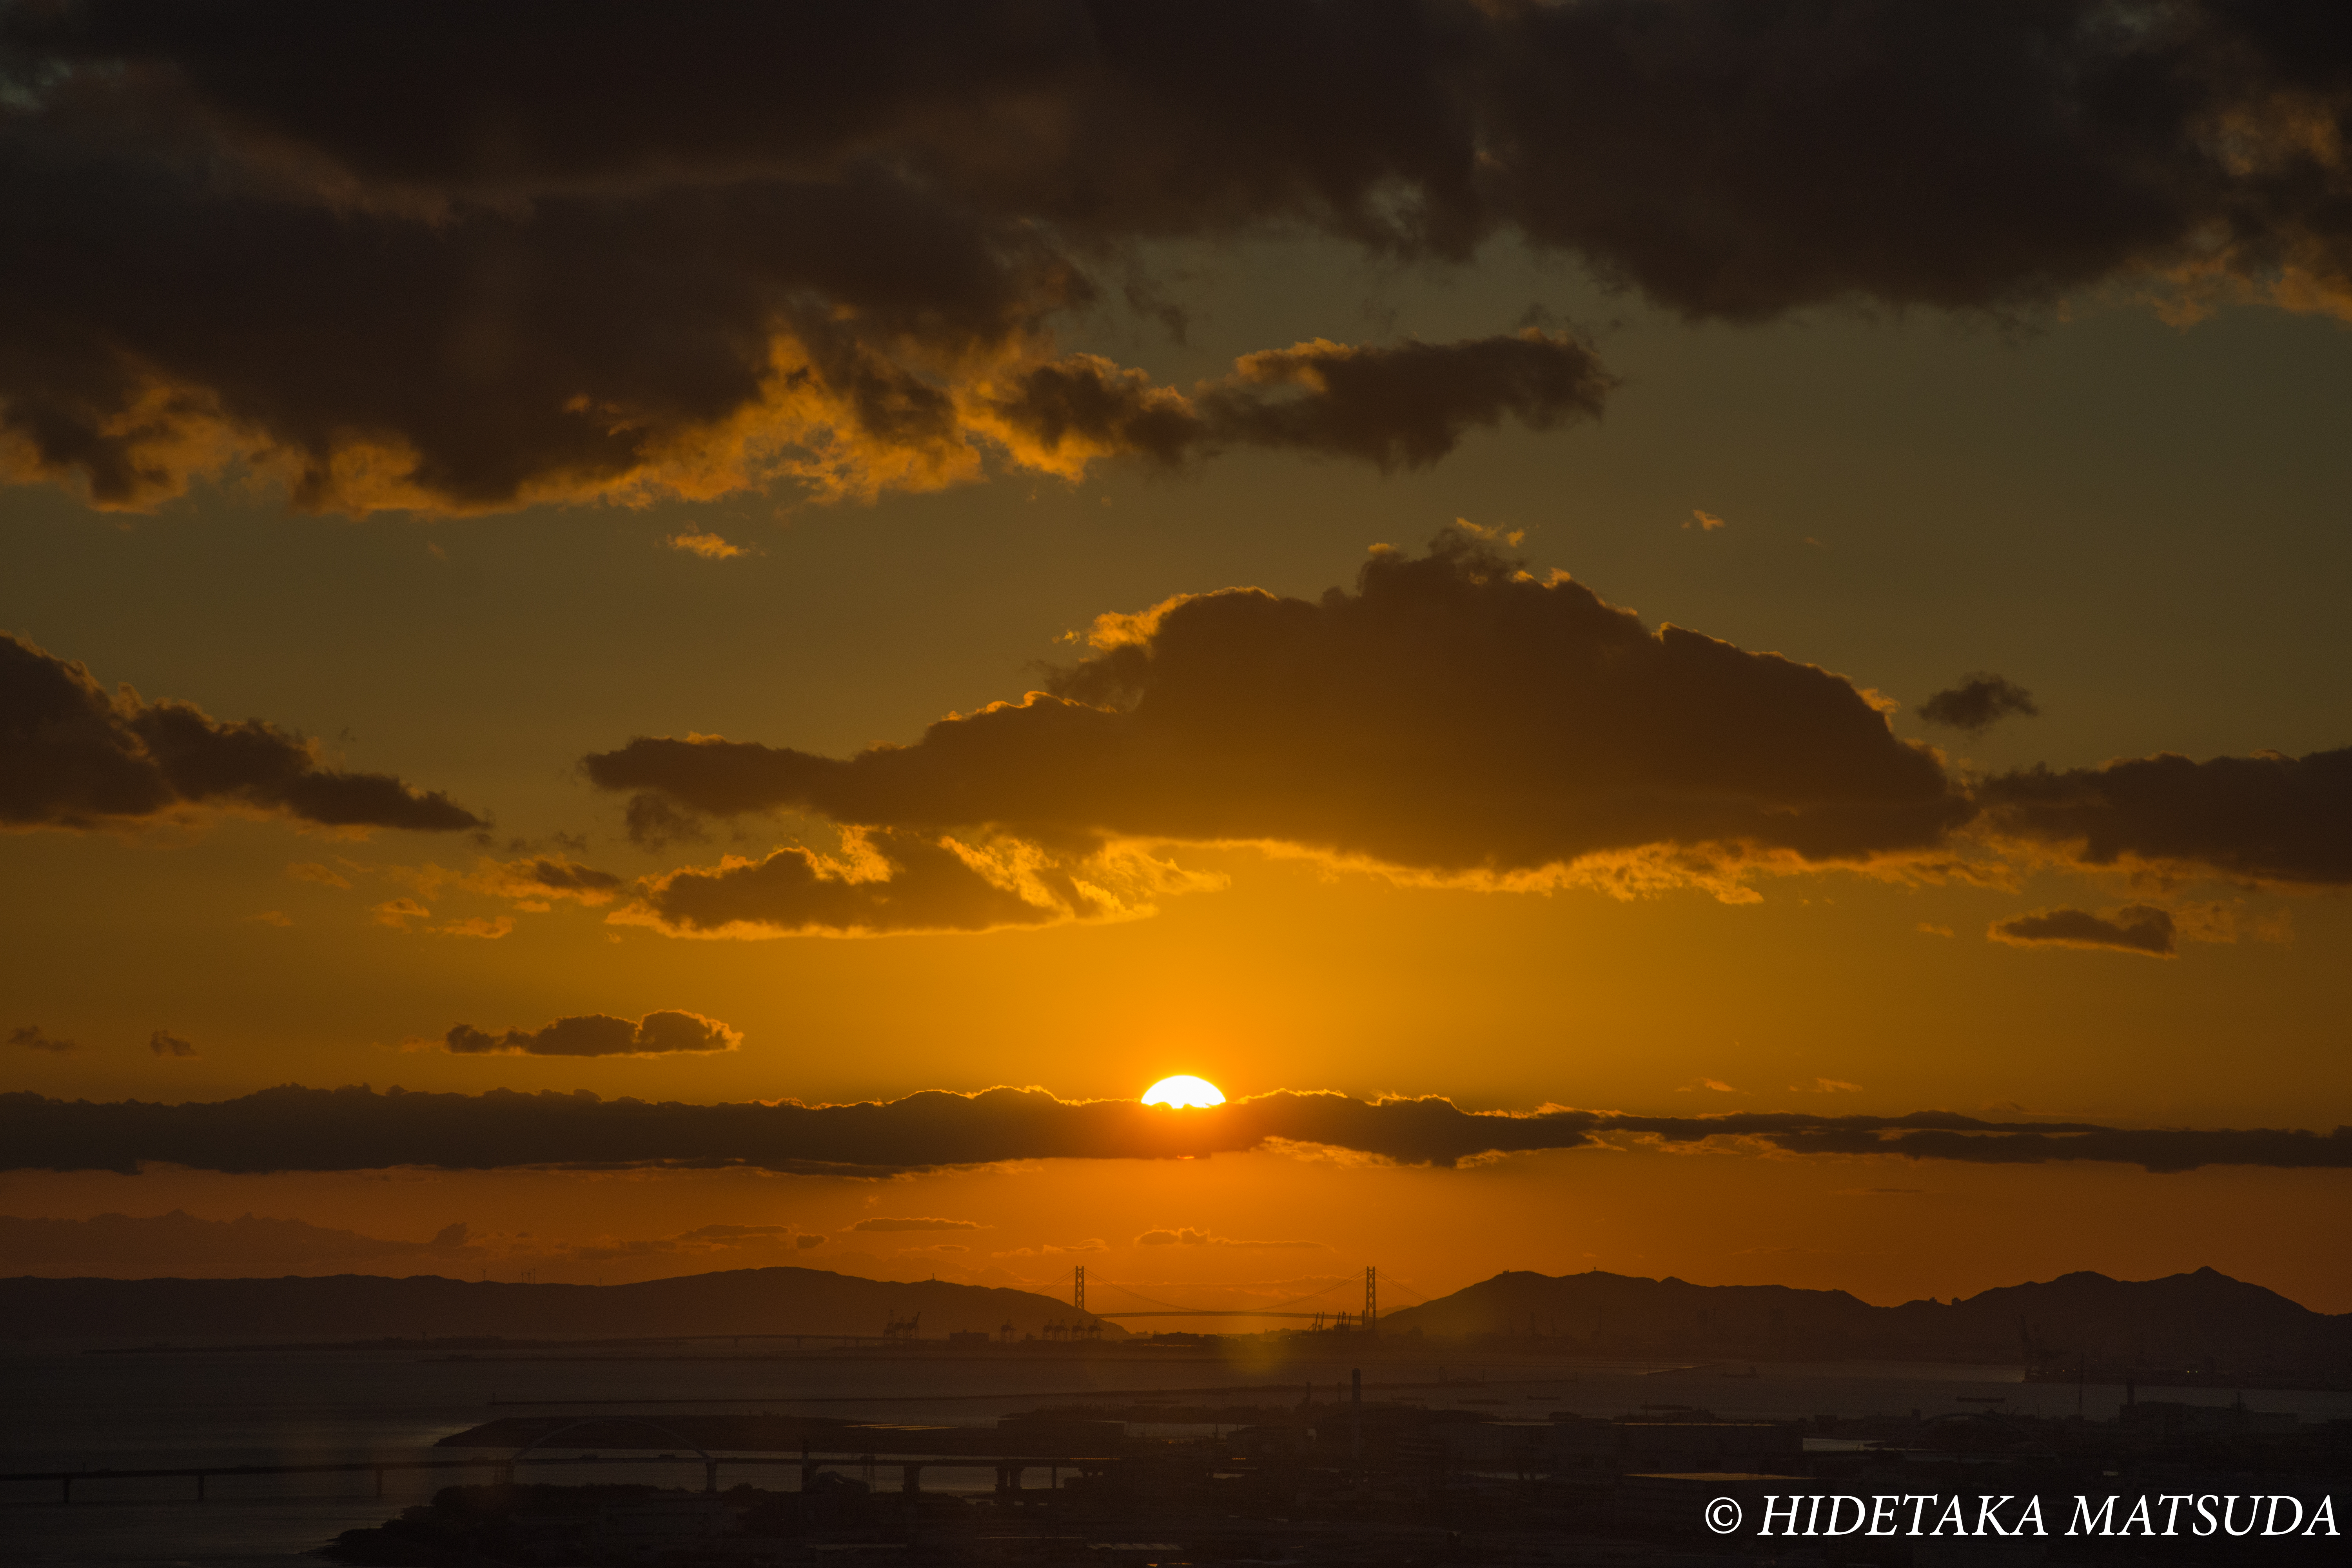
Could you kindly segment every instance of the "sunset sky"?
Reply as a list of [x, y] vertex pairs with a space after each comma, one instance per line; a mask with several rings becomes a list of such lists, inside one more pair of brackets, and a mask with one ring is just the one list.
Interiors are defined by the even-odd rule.
[[[0, 1246], [13, 1274], [425, 1272], [593, 1281], [779, 1263], [1067, 1289], [1069, 1269], [1201, 1305], [1265, 1303], [1381, 1267], [1402, 1305], [1511, 1268], [1843, 1288], [1885, 1303], [2093, 1268], [2136, 1279], [2210, 1265], [2330, 1312], [2352, 1310], [2352, 859], [2351, 36], [2293, 5], [1201, 4], [574, 8], [97, 0], [0, 10]], [[492, 1091], [819, 1107], [1004, 1086], [1036, 1093], [773, 1121], [470, 1098]], [[1221, 1086], [1222, 1111], [1099, 1108], [1177, 1072]], [[290, 1083], [374, 1098], [278, 1096], [175, 1119], [120, 1102], [223, 1103]]]

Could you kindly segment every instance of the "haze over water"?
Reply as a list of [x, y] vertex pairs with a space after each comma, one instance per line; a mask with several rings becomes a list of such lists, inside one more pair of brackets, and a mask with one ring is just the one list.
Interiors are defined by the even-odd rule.
[[[1557, 1410], [1608, 1417], [1654, 1406], [1698, 1406], [1730, 1418], [1973, 1411], [1992, 1395], [2026, 1413], [2073, 1414], [2074, 1385], [2022, 1384], [2016, 1367], [1873, 1363], [1759, 1364], [1751, 1380], [1744, 1364], [1601, 1363], [1464, 1357], [1453, 1362], [1309, 1352], [1272, 1367], [1257, 1358], [1175, 1360], [1138, 1355], [974, 1359], [684, 1354], [625, 1360], [601, 1353], [454, 1358], [394, 1352], [171, 1352], [92, 1355], [77, 1347], [0, 1354], [1, 1472], [494, 1456], [503, 1450], [434, 1449], [436, 1439], [502, 1415], [625, 1414], [658, 1422], [667, 1411], [768, 1410], [888, 1422], [980, 1426], [1045, 1405], [1104, 1399], [1106, 1391], [1191, 1390], [1282, 1384], [1279, 1392], [1219, 1394], [1216, 1404], [1296, 1405], [1309, 1380], [1318, 1403], [1344, 1396], [1350, 1369], [1363, 1368], [1367, 1399], [1404, 1399], [1507, 1419], [1539, 1420]], [[0, 1487], [0, 1522], [15, 1563], [287, 1568], [343, 1530], [374, 1523], [446, 1486], [487, 1481], [487, 1470], [390, 1473], [380, 1502], [371, 1476], [215, 1479], [202, 1505], [186, 1479], [81, 1483], [71, 1508], [57, 1506], [53, 1483]], [[700, 1487], [700, 1466], [688, 1463], [553, 1468], [537, 1479]], [[2352, 1416], [2352, 1394], [2265, 1390], [2246, 1395], [2248, 1405], [2315, 1420]], [[795, 1489], [797, 1472], [784, 1465], [721, 1471], [721, 1484]], [[2112, 1417], [2125, 1397], [2122, 1386], [2094, 1384], [2083, 1389], [2083, 1411], [2095, 1421]], [[2137, 1396], [2225, 1405], [2231, 1390], [2141, 1388]], [[990, 1478], [978, 1471], [926, 1477], [927, 1489], [984, 1492]], [[1135, 1432], [1175, 1436], [1206, 1429], [1137, 1425]]]

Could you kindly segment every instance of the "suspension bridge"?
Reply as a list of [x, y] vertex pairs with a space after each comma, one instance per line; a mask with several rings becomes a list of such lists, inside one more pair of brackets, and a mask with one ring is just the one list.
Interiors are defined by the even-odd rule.
[[[1379, 1323], [1381, 1279], [1376, 1266], [1367, 1266], [1361, 1279], [1362, 1302], [1360, 1312], [1331, 1304], [1311, 1310], [1308, 1305], [1355, 1289], [1355, 1279], [1346, 1278], [1310, 1292], [1263, 1307], [1215, 1308], [1190, 1307], [1166, 1302], [1129, 1286], [1097, 1278], [1091, 1282], [1097, 1290], [1107, 1288], [1145, 1304], [1141, 1307], [1107, 1310], [1088, 1306], [1088, 1269], [1080, 1264], [1074, 1270], [1073, 1306], [1095, 1318], [1114, 1320], [1225, 1318], [1313, 1321], [1316, 1326], [1372, 1332]], [[1428, 1300], [1392, 1279], [1389, 1284], [1418, 1303]]]

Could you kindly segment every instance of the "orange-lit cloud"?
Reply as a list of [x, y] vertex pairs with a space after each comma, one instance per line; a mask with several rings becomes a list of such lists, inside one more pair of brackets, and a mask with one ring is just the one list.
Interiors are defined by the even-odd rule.
[[664, 542], [669, 548], [694, 554], [707, 560], [724, 560], [740, 557], [747, 553], [745, 549], [731, 543], [717, 533], [706, 531], [682, 531], [667, 537]]
[[1153, 898], [1220, 886], [1223, 879], [1185, 870], [1129, 846], [1104, 846], [1089, 853], [1065, 855], [994, 833], [959, 837], [881, 828], [850, 830], [836, 856], [796, 847], [781, 848], [757, 860], [726, 856], [716, 867], [682, 868], [645, 881], [640, 902], [610, 917], [618, 923], [646, 925], [673, 935], [754, 939], [808, 933], [866, 935], [929, 931], [980, 931], [1083, 920], [1121, 919], [1151, 912]]
[[275, 816], [333, 828], [478, 829], [488, 825], [439, 793], [421, 793], [389, 775], [349, 773], [322, 766], [316, 743], [256, 719], [232, 723], [214, 720], [194, 705], [165, 700], [150, 704], [125, 685], [110, 695], [80, 663], [59, 659], [21, 637], [0, 634], [0, 828], [116, 829], [211, 810]]
[[2324, 1134], [2291, 1130], [2124, 1129], [2083, 1122], [1990, 1121], [1942, 1110], [1888, 1117], [1768, 1110], [1666, 1117], [1550, 1108], [1532, 1113], [1469, 1112], [1439, 1097], [1361, 1100], [1339, 1094], [1282, 1091], [1181, 1112], [1127, 1100], [1065, 1101], [1041, 1090], [998, 1089], [973, 1095], [926, 1092], [887, 1102], [844, 1105], [605, 1101], [590, 1093], [489, 1091], [477, 1095], [281, 1087], [220, 1102], [66, 1101], [28, 1092], [0, 1094], [0, 1169], [133, 1171], [148, 1162], [233, 1172], [368, 1170], [408, 1165], [470, 1169], [551, 1166], [738, 1166], [791, 1173], [871, 1176], [1018, 1160], [1196, 1158], [1258, 1150], [1321, 1149], [1371, 1162], [1454, 1167], [1505, 1154], [1599, 1148], [1627, 1140], [1689, 1149], [1712, 1144], [1784, 1154], [1893, 1155], [2002, 1165], [2084, 1160], [2179, 1172], [2213, 1164], [2352, 1169], [2352, 1127]]
[[514, 921], [509, 917], [485, 917], [475, 916], [461, 918], [430, 929], [434, 934], [479, 940], [499, 940], [511, 934], [514, 929]]

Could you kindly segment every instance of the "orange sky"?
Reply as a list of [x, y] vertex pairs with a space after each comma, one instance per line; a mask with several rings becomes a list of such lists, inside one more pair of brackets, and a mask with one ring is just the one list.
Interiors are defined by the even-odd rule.
[[[301, 1171], [0, 1171], [0, 1233], [36, 1272], [371, 1268], [599, 1279], [779, 1262], [1062, 1288], [1069, 1264], [1209, 1301], [1271, 1300], [1374, 1264], [1429, 1295], [1511, 1267], [1839, 1287], [1885, 1302], [2090, 1268], [2137, 1277], [2210, 1265], [2331, 1311], [2352, 1310], [2347, 1158], [2279, 1154], [2352, 1121], [2347, 500], [2345, 266], [2280, 169], [2342, 183], [2292, 138], [2208, 158], [2197, 136], [2245, 106], [2196, 70], [2160, 203], [2032, 105], [2044, 53], [1980, 18], [1869, 21], [1925, 33], [1789, 41], [1824, 68], [1802, 106], [1751, 99], [1729, 167], [1684, 138], [1727, 103], [1693, 36], [1651, 37], [1641, 94], [1612, 97], [1621, 57], [1577, 15], [1486, 7], [1439, 42], [1348, 34], [1362, 78], [1315, 69], [1339, 35], [1064, 38], [991, 30], [875, 53], [850, 19], [824, 39], [735, 38], [744, 58], [840, 58], [779, 120], [709, 46], [646, 67], [646, 99], [583, 120], [581, 85], [503, 34], [467, 54], [518, 137], [497, 159], [435, 122], [432, 94], [370, 98], [373, 55], [286, 58], [233, 82], [157, 42], [46, 41], [85, 100], [28, 99], [20, 131], [53, 167], [0, 327], [0, 1089], [70, 1100], [225, 1101], [282, 1083], [821, 1105], [1013, 1085], [1087, 1101], [1195, 1071], [1237, 1100], [1280, 1090], [1442, 1097], [1465, 1110], [1967, 1118], [2269, 1136], [2184, 1172], [2103, 1159], [1949, 1160], [1729, 1141], [1523, 1152], [1449, 1170], [1313, 1147], [1178, 1161], [1035, 1157], [884, 1176], [551, 1169]], [[1191, 49], [1316, 90], [1193, 97]], [[250, 176], [243, 196], [173, 184], [194, 149]], [[287, 85], [331, 68], [369, 113], [345, 119]], [[1959, 137], [1992, 150], [1968, 183], [1923, 153]], [[1581, 94], [1520, 93], [1509, 60], [1584, 82]], [[852, 1231], [872, 1216], [956, 1220], [939, 1231]], [[2249, 227], [2241, 249], [2197, 250], [2221, 216]], [[124, 270], [131, 252], [184, 258], [169, 279]], [[80, 74], [120, 47], [152, 75]]]

